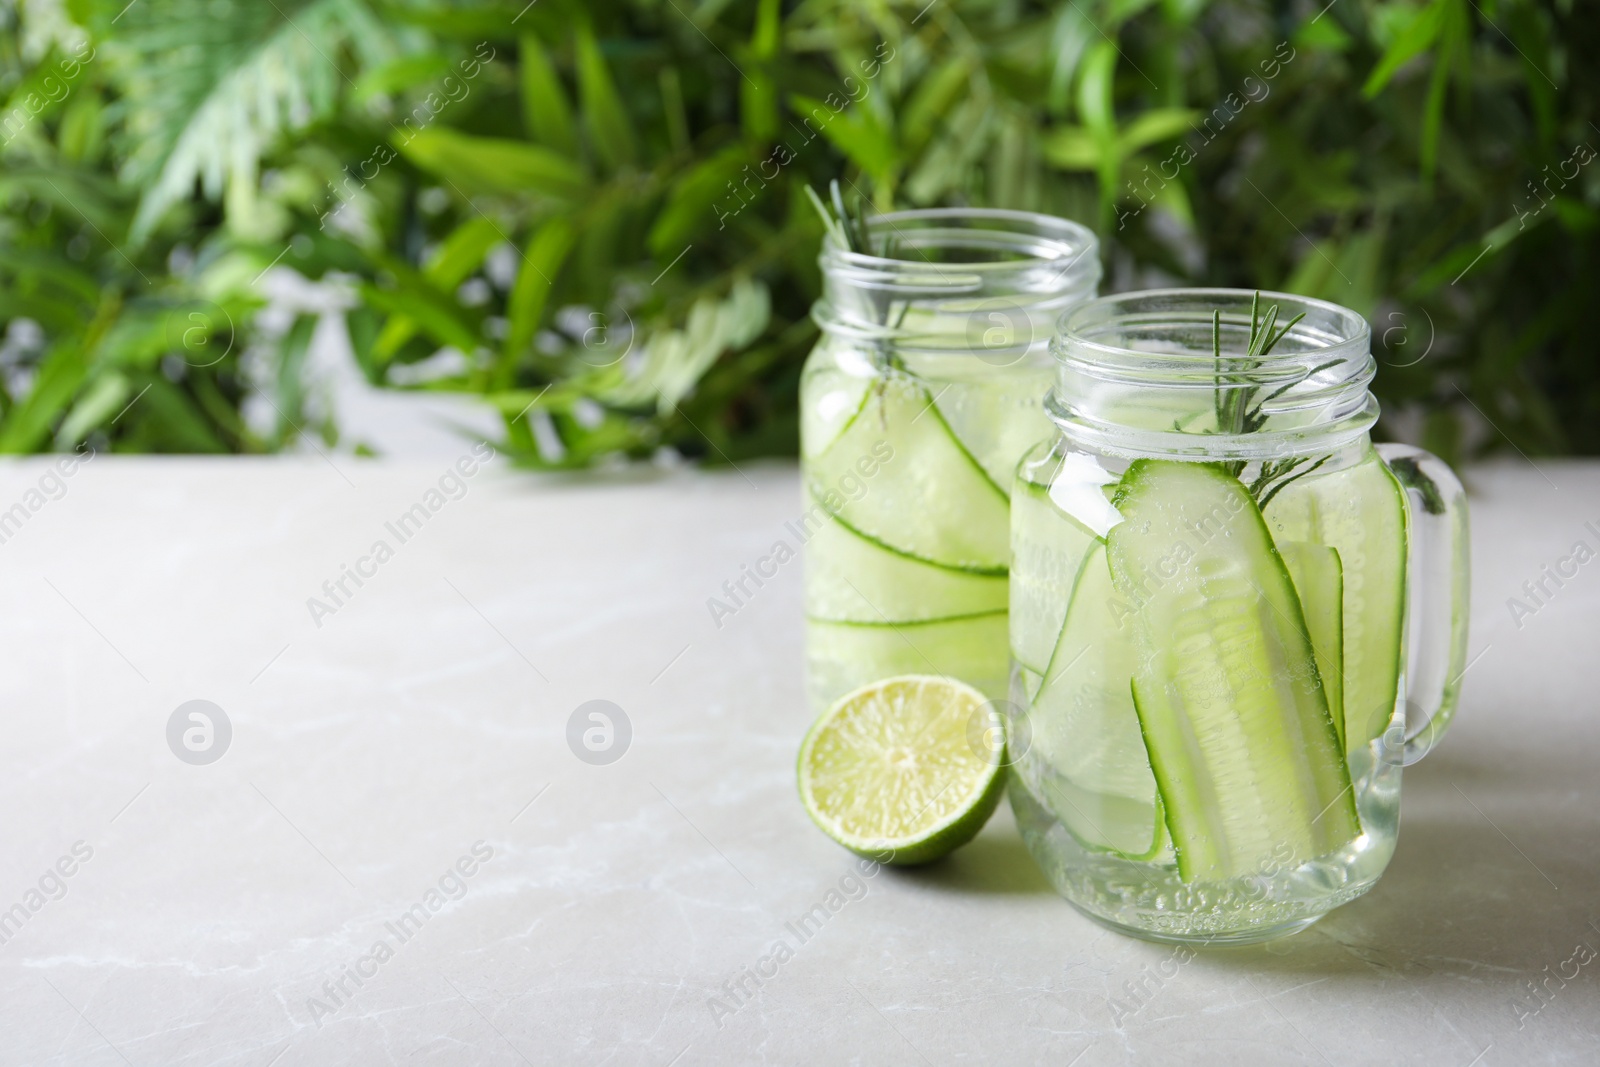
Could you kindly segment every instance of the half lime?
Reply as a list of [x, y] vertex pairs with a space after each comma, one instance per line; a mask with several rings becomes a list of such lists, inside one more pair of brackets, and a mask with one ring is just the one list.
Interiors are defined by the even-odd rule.
[[1005, 786], [1002, 725], [995, 707], [980, 691], [954, 678], [930, 675], [906, 675], [876, 681], [840, 697], [812, 726], [801, 746], [798, 762], [798, 787], [808, 814], [825, 833], [856, 853], [888, 864], [913, 865], [938, 859], [973, 838], [993, 814]]

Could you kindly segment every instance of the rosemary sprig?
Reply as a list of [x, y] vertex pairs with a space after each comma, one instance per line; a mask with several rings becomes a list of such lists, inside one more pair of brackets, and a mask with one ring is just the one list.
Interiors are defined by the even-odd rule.
[[1264, 403], [1305, 378], [1312, 372], [1265, 397], [1259, 397], [1261, 387], [1231, 385], [1236, 376], [1257, 370], [1265, 358], [1305, 315], [1297, 315], [1280, 329], [1276, 325], [1279, 314], [1278, 304], [1270, 305], [1263, 316], [1260, 310], [1260, 294], [1258, 290], [1252, 297], [1250, 334], [1244, 356], [1226, 356], [1222, 355], [1220, 311], [1213, 311], [1214, 402], [1219, 432], [1235, 435], [1257, 432], [1265, 423], [1266, 417], [1262, 410]]
[[808, 185], [804, 187], [807, 196], [829, 232], [839, 244], [851, 252], [888, 257], [890, 244], [888, 234], [881, 235], [877, 251], [872, 250], [870, 229], [867, 224], [867, 212], [864, 198], [856, 197], [854, 212], [847, 209], [838, 180], [830, 181], [829, 190], [830, 204], [825, 204], [821, 197]]
[[[864, 198], [857, 196], [854, 212], [847, 210], [837, 178], [829, 183], [829, 197], [831, 208], [808, 184], [803, 188], [831, 237], [850, 252], [888, 257], [893, 246], [888, 233], [882, 234], [877, 251], [873, 251]], [[875, 320], [879, 326], [888, 326], [889, 331], [898, 331], [910, 310], [910, 301], [895, 301], [886, 294], [874, 293], [872, 299]], [[873, 342], [880, 364], [892, 370], [904, 370], [904, 361], [893, 349], [888, 336], [882, 336]], [[880, 418], [884, 418], [887, 377], [880, 377], [873, 387], [880, 406]]]
[[[1213, 311], [1214, 407], [1218, 432], [1239, 436], [1260, 431], [1267, 423], [1266, 404], [1339, 361], [1330, 361], [1310, 368], [1292, 380], [1267, 391], [1265, 386], [1238, 385], [1236, 378], [1254, 372], [1282, 339], [1306, 316], [1302, 313], [1278, 327], [1279, 308], [1276, 302], [1261, 312], [1259, 290], [1252, 297], [1250, 334], [1244, 356], [1224, 356], [1222, 352], [1220, 311]], [[1317, 470], [1328, 458], [1301, 457], [1264, 461], [1247, 489], [1261, 509], [1288, 484]], [[1242, 459], [1222, 464], [1231, 475], [1239, 478], [1247, 464]]]

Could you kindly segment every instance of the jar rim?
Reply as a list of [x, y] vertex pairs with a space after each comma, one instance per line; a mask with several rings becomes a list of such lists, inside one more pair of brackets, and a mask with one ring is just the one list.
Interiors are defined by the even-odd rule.
[[[1264, 357], [1251, 357], [1257, 371], [1276, 365], [1334, 361], [1364, 364], [1370, 357], [1371, 324], [1359, 313], [1329, 301], [1285, 292], [1217, 287], [1191, 287], [1139, 290], [1098, 297], [1071, 308], [1062, 315], [1054, 349], [1058, 360], [1076, 362], [1104, 371], [1148, 371], [1164, 367], [1181, 373], [1215, 361], [1212, 352], [1187, 352], [1104, 343], [1089, 332], [1095, 326], [1171, 326], [1209, 323], [1212, 311], [1223, 311], [1223, 322], [1236, 327], [1254, 297], [1259, 296], [1262, 306], [1278, 304], [1280, 325], [1302, 311], [1307, 316], [1288, 336], [1300, 346], [1293, 350], [1278, 350]], [[1243, 353], [1223, 352], [1225, 358], [1241, 357]]]
[[[1277, 329], [1305, 313], [1284, 335], [1285, 342], [1264, 356], [1246, 354], [1257, 290], [1185, 288], [1135, 291], [1098, 298], [1063, 312], [1050, 348], [1057, 362], [1057, 383], [1046, 405], [1048, 414], [1068, 435], [1110, 450], [1143, 455], [1201, 455], [1211, 458], [1248, 459], [1319, 450], [1366, 435], [1379, 411], [1368, 389], [1377, 368], [1370, 351], [1371, 326], [1357, 312], [1325, 300], [1272, 291], [1259, 291], [1260, 309], [1278, 305]], [[1222, 323], [1220, 352], [1213, 331], [1214, 313]]]
[[[871, 215], [865, 219], [870, 235], [891, 231], [909, 248], [961, 248], [1014, 253], [1006, 258], [922, 259], [858, 252], [843, 247], [832, 230], [825, 235], [819, 260], [825, 270], [843, 270], [864, 276], [879, 275], [887, 279], [905, 279], [908, 274], [938, 276], [943, 282], [918, 277], [926, 285], [956, 289], [981, 287], [985, 275], [1034, 270], [1061, 263], [1063, 276], [1089, 253], [1099, 251], [1096, 233], [1083, 224], [1055, 216], [1004, 208], [915, 208]], [[1100, 264], [1095, 254], [1081, 273], [1092, 271], [1097, 282]]]

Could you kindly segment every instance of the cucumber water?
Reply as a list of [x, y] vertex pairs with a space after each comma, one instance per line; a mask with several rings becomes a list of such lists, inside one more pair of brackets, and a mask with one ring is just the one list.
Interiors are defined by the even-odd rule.
[[1399, 768], [1380, 760], [1374, 740], [1394, 719], [1403, 621], [1406, 520], [1387, 471], [1368, 450], [1288, 481], [1260, 508], [1256, 469], [1230, 464], [1137, 459], [1117, 473], [1059, 443], [1038, 446], [1021, 464], [1013, 510], [1012, 624], [1013, 703], [1027, 709], [1011, 735], [1028, 746], [1013, 768], [1012, 802], [1029, 849], [1068, 898], [1103, 922], [1159, 937], [1252, 940], [1301, 925], [1372, 884], [1394, 850]]
[[1007, 635], [1011, 472], [1025, 449], [1048, 434], [1050, 428], [1039, 403], [1050, 383], [1047, 366], [997, 368], [964, 354], [911, 361], [897, 357], [892, 368], [842, 357], [813, 362], [802, 380], [802, 465], [805, 511], [797, 527], [806, 534], [807, 683], [813, 707], [825, 707], [841, 694], [886, 677], [906, 673], [956, 676], [997, 700], [1007, 693], [1009, 661]]

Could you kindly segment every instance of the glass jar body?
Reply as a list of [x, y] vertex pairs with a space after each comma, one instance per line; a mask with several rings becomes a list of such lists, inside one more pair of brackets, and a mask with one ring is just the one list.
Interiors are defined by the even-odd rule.
[[812, 313], [823, 334], [803, 369], [800, 394], [803, 513], [793, 532], [806, 544], [807, 692], [817, 711], [853, 689], [895, 675], [945, 675], [960, 678], [997, 700], [1006, 694], [1010, 488], [1016, 464], [1027, 449], [1054, 431], [1042, 405], [1055, 373], [1048, 349], [1060, 314], [1093, 297], [1101, 273], [1094, 233], [1069, 220], [999, 209], [928, 209], [873, 216], [847, 245], [842, 231], [829, 233], [820, 258], [824, 290]]
[[1323, 452], [1302, 451], [1290, 469], [1229, 460], [1134, 458], [1088, 448], [1062, 433], [1032, 450], [1020, 464], [1012, 516], [1011, 800], [1025, 844], [1061, 894], [1101, 923], [1151, 939], [1247, 942], [1290, 933], [1371, 888], [1387, 865], [1396, 843], [1403, 758], [1408, 518], [1405, 491], [1364, 434]]
[[1023, 452], [1055, 431], [1041, 405], [1052, 381], [1052, 367], [1042, 350], [1001, 366], [964, 352], [905, 351], [825, 334], [808, 359], [801, 381], [803, 514], [796, 531], [806, 540], [807, 689], [817, 709], [861, 685], [898, 674], [938, 674], [959, 677], [998, 700], [1008, 691], [1007, 615], [1011, 476]]

